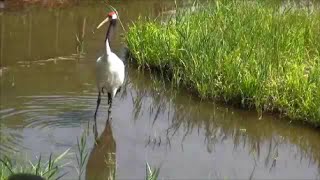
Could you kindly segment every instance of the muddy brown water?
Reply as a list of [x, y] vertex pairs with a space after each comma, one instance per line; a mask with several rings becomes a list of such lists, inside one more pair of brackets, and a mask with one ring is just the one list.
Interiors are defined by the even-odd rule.
[[[236, 109], [202, 101], [185, 92], [172, 90], [168, 84], [164, 83], [148, 73], [139, 71], [126, 62], [127, 75], [125, 88], [115, 100], [112, 115], [113, 119], [106, 125], [107, 113], [106, 97], [105, 96], [97, 118], [98, 144], [94, 144], [94, 135], [92, 131], [94, 110], [96, 105], [96, 93], [94, 69], [96, 60], [103, 52], [105, 29], [97, 31], [93, 29], [106, 14], [106, 9], [103, 3], [93, 3], [83, 2], [78, 5], [59, 9], [52, 9], [36, 7], [27, 7], [17, 10], [5, 10], [0, 12], [1, 63], [0, 148], [1, 155], [9, 155], [18, 159], [34, 159], [41, 154], [43, 159], [52, 153], [56, 156], [70, 148], [70, 152], [61, 163], [68, 163], [62, 171], [69, 172], [63, 179], [74, 179], [78, 177], [76, 167], [77, 141], [90, 124], [87, 136], [88, 161], [85, 165], [83, 179], [88, 179], [115, 174], [118, 179], [143, 179], [147, 162], [154, 167], [160, 167], [160, 177], [168, 179], [215, 179], [219, 178], [238, 179], [256, 178], [261, 179], [320, 179], [320, 131], [303, 125], [295, 125], [271, 115], [265, 115], [261, 118], [254, 112]], [[163, 11], [169, 10], [175, 5], [170, 1], [123, 1], [115, 1], [114, 6], [118, 9], [122, 22], [125, 27], [139, 16], [156, 16]], [[119, 23], [118, 32], [111, 47], [120, 57], [125, 58], [125, 46], [121, 35], [123, 31]]]

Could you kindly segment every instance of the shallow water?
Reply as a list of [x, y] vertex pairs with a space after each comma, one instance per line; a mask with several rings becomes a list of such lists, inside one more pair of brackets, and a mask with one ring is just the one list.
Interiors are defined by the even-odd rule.
[[[93, 116], [96, 104], [95, 61], [103, 52], [105, 29], [97, 31], [93, 28], [105, 17], [106, 11], [105, 4], [81, 2], [80, 4], [59, 9], [52, 9], [36, 7], [28, 7], [0, 12], [1, 47], [0, 45], [1, 71], [0, 150], [1, 154], [17, 153], [17, 157], [35, 159], [37, 155], [49, 156], [51, 152], [58, 155], [70, 148], [70, 154], [62, 161], [70, 163], [64, 170], [69, 172], [64, 179], [75, 179], [78, 175], [76, 169], [77, 140], [90, 125], [87, 140], [87, 148], [89, 152], [89, 159], [86, 165], [84, 178], [93, 180], [93, 175], [102, 175], [107, 176], [115, 172], [118, 179], [142, 179], [145, 175], [145, 163], [147, 162], [154, 167], [161, 167], [159, 176], [170, 179], [214, 179], [218, 178], [241, 179], [257, 178], [290, 179], [320, 179], [320, 131], [301, 125], [295, 125], [270, 115], [265, 115], [261, 118], [254, 112], [235, 109], [199, 100], [182, 91], [173, 91], [168, 84], [162, 82], [147, 72], [140, 72], [132, 65], [126, 63], [127, 72], [126, 85], [114, 101], [111, 123], [106, 124], [107, 114], [107, 104], [105, 96], [99, 110], [97, 122], [99, 141], [99, 145], [94, 145], [94, 135], [91, 129], [94, 123]], [[156, 16], [160, 13], [171, 9], [175, 5], [170, 1], [142, 1], [117, 1], [114, 5], [118, 10], [123, 24], [125, 28], [140, 15]], [[126, 50], [121, 35], [123, 31], [119, 23], [118, 31], [111, 48], [124, 59]]]

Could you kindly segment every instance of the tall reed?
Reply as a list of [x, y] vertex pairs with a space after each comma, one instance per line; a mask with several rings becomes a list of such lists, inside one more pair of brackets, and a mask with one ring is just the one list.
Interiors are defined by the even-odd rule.
[[283, 4], [277, 1], [240, 1], [218, 0], [213, 3], [185, 10], [178, 10], [176, 14], [164, 22], [153, 20], [140, 20], [132, 24], [126, 36], [126, 41], [132, 57], [140, 66], [158, 70], [163, 74], [169, 75], [174, 86], [182, 86], [194, 92], [200, 97], [206, 99], [214, 99], [248, 108], [256, 108], [259, 112], [268, 111], [277, 112], [294, 120], [300, 120], [308, 122], [316, 126], [320, 126], [320, 11], [318, 7], [299, 7], [289, 3]]

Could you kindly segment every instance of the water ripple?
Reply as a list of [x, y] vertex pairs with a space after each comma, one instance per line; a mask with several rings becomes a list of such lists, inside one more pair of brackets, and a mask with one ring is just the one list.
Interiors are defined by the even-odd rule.
[[72, 127], [78, 127], [92, 119], [96, 102], [96, 96], [92, 94], [93, 95], [84, 94], [83, 96], [63, 95], [35, 96], [19, 96], [23, 103], [21, 103], [20, 107], [15, 108], [7, 107], [3, 107], [0, 111], [1, 120], [0, 123], [0, 142], [1, 140], [0, 148], [0, 152], [9, 152], [24, 148], [21, 142], [23, 139], [23, 132], [20, 128], [30, 128], [35, 129], [54, 128], [61, 127], [65, 128]]
[[0, 152], [6, 155], [7, 155], [14, 152], [18, 152], [20, 150], [18, 149], [22, 149], [26, 148], [22, 145], [22, 137], [20, 133], [19, 135], [19, 131], [10, 131], [2, 126], [1, 125], [0, 132]]

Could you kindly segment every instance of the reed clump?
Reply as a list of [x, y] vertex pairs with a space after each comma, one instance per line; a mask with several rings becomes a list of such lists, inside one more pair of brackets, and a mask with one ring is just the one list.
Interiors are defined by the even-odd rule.
[[126, 41], [132, 57], [139, 66], [159, 70], [170, 75], [171, 80], [174, 85], [188, 88], [204, 99], [214, 99], [248, 108], [255, 108], [260, 112], [277, 112], [292, 119], [305, 121], [316, 126], [320, 126], [320, 10], [315, 7], [299, 7], [292, 4], [282, 4], [276, 0], [273, 4], [268, 1], [239, 1], [217, 0], [215, 3], [186, 10], [178, 10], [176, 14], [164, 22], [153, 20], [140, 20], [132, 24], [126, 36]]

